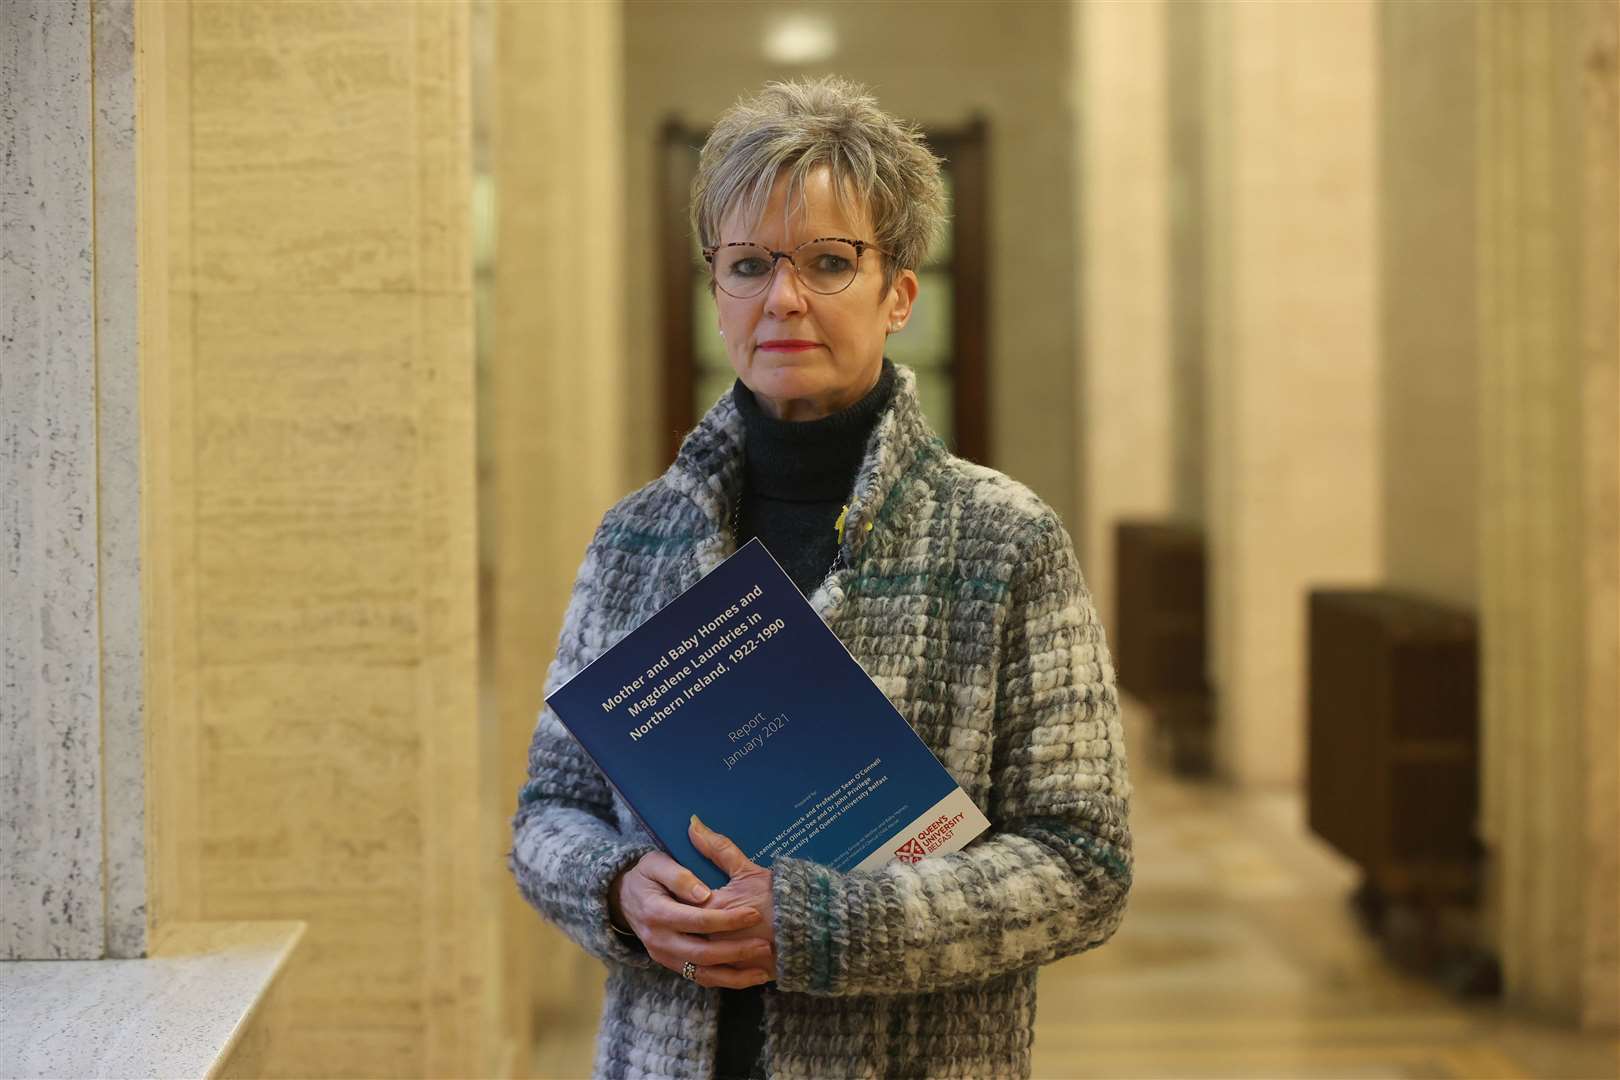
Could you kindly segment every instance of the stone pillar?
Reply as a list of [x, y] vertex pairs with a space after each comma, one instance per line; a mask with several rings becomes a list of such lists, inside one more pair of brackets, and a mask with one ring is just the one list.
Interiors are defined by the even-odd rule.
[[142, 682], [139, 379], [137, 353], [134, 13], [129, 1], [22, 2], [0, 6], [0, 99], [8, 104], [0, 166], [0, 250], [0, 487], [0, 538], [6, 558], [0, 573], [0, 635], [4, 656], [0, 705], [0, 901], [0, 959], [87, 959], [144, 956], [148, 936], [145, 834], [145, 708]]
[[1383, 5], [1379, 73], [1379, 241], [1382, 251], [1379, 291], [1381, 322], [1383, 547], [1387, 586], [1470, 611], [1477, 607], [1479, 329], [1477, 311], [1475, 35], [1481, 5], [1438, 0]]
[[458, 4], [240, 2], [147, 5], [168, 60], [143, 88], [141, 126], [156, 134], [168, 181], [150, 193], [168, 203], [168, 342], [148, 388], [145, 424], [161, 509], [150, 523], [152, 680], [166, 707], [154, 720], [152, 808], [159, 918], [306, 919], [309, 929], [262, 1021], [268, 1030], [264, 1072], [275, 1075], [490, 1075], [496, 1050], [484, 1004], [498, 969], [498, 861], [482, 844], [476, 669], [474, 407], [469, 190], [471, 168], [467, 8]]
[[[491, 474], [486, 481], [495, 536], [491, 593], [493, 601], [494, 692], [498, 700], [500, 763], [496, 788], [506, 820], [514, 813], [546, 678], [577, 569], [603, 512], [629, 489], [625, 326], [630, 310], [653, 298], [633, 295], [624, 244], [622, 12], [617, 4], [502, 4], [495, 5], [493, 177], [498, 220], [494, 282], [493, 347], [485, 417], [493, 425]], [[600, 994], [599, 966], [526, 904], [508, 878], [505, 895], [506, 963], [511, 1022], [526, 1050], [535, 1013], [544, 1025], [563, 1018], [594, 1025]], [[657, 388], [643, 385], [635, 394], [653, 395]]]
[[1205, 59], [1207, 520], [1210, 559], [1211, 661], [1217, 712], [1217, 769], [1242, 782], [1297, 784], [1303, 775], [1306, 590], [1324, 581], [1352, 584], [1376, 581], [1380, 571], [1375, 165], [1377, 7], [1368, 2], [1330, 4], [1218, 3], [1204, 7]]
[[1174, 396], [1170, 363], [1169, 176], [1167, 4], [1154, 0], [1139, 4], [1075, 4], [1072, 13], [1075, 36], [1079, 222], [1081, 340], [1077, 416], [1086, 473], [1079, 488], [1087, 580], [1112, 639], [1117, 633], [1114, 528], [1123, 516], [1165, 517], [1173, 511]]
[[1170, 357], [1172, 517], [1202, 528], [1207, 520], [1205, 446], [1205, 352], [1208, 346], [1204, 312], [1205, 301], [1206, 181], [1204, 158], [1204, 7], [1198, 4], [1170, 3], [1166, 18], [1168, 149]]
[[1517, 2], [1482, 5], [1478, 27], [1480, 383], [1480, 603], [1482, 619], [1483, 831], [1491, 855], [1489, 902], [1508, 998], [1520, 1007], [1593, 1028], [1613, 1029], [1620, 1019], [1617, 798], [1620, 637], [1616, 582], [1620, 572], [1620, 447], [1620, 343], [1616, 323], [1620, 245], [1616, 3]]

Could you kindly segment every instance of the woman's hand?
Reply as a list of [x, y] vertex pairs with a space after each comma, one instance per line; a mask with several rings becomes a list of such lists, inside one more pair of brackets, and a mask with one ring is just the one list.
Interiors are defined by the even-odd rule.
[[713, 893], [690, 872], [665, 853], [654, 851], [643, 856], [634, 866], [620, 874], [609, 891], [610, 917], [628, 924], [656, 962], [679, 973], [688, 961], [697, 965], [693, 980], [704, 986], [739, 989], [760, 984], [775, 976], [773, 946], [753, 935], [721, 940], [708, 936], [729, 933], [746, 934], [762, 919], [756, 907], [720, 896], [732, 887]]
[[743, 910], [757, 912], [758, 920], [739, 928], [711, 934], [710, 940], [716, 942], [763, 942], [768, 948], [768, 955], [753, 962], [767, 973], [769, 980], [776, 978], [776, 944], [774, 938], [774, 914], [771, 871], [751, 862], [731, 839], [707, 829], [694, 814], [689, 827], [689, 836], [696, 849], [729, 875], [731, 880], [725, 887], [713, 893], [703, 907], [713, 910]]

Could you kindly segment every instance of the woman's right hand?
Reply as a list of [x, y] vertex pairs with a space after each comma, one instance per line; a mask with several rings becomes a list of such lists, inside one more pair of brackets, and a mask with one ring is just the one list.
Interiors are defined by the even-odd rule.
[[739, 989], [762, 984], [770, 977], [761, 965], [770, 961], [770, 943], [757, 938], [711, 941], [705, 935], [749, 928], [762, 918], [753, 906], [699, 907], [714, 895], [697, 877], [664, 852], [652, 851], [617, 876], [609, 890], [610, 917], [630, 927], [656, 962], [679, 974], [688, 960], [696, 965], [694, 981], [703, 986]]

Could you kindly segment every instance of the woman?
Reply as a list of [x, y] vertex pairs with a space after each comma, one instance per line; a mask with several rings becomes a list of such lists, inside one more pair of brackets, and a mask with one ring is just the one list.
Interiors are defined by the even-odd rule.
[[595, 1071], [601, 1076], [1028, 1076], [1037, 965], [1104, 943], [1122, 920], [1132, 869], [1126, 765], [1111, 659], [1067, 534], [1052, 510], [1016, 480], [950, 455], [922, 417], [913, 373], [883, 357], [885, 337], [905, 326], [918, 291], [917, 268], [945, 218], [937, 158], [857, 86], [834, 78], [771, 86], [725, 113], [703, 149], [693, 193], [693, 222], [709, 263], [718, 324], [739, 380], [687, 436], [670, 470], [610, 509], [585, 555], [547, 682], [549, 693], [755, 535], [773, 552], [814, 606], [993, 825], [962, 852], [850, 874], [793, 857], [756, 867], [726, 838], [693, 819], [692, 842], [731, 878], [714, 892], [654, 845], [549, 709], [541, 711], [515, 821], [511, 867], [526, 898], [609, 969]]

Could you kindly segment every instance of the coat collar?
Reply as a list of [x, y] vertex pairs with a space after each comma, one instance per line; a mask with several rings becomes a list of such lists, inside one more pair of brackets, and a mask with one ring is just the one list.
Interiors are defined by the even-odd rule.
[[[823, 614], [842, 599], [843, 588], [875, 531], [884, 527], [883, 510], [894, 493], [898, 481], [922, 456], [943, 451], [943, 443], [928, 425], [917, 394], [915, 371], [906, 365], [896, 364], [896, 385], [891, 401], [874, 428], [857, 472], [845, 525], [843, 549], [845, 569], [834, 573], [811, 598], [812, 606]], [[730, 393], [723, 393], [684, 440], [665, 478], [670, 488], [688, 498], [702, 513], [704, 525], [694, 549], [697, 575], [701, 578], [733, 552], [729, 516], [741, 485], [744, 438], [743, 422]]]

